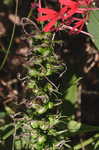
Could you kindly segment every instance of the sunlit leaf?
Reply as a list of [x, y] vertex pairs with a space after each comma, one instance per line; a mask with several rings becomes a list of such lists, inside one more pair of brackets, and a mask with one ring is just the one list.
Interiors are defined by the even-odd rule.
[[92, 39], [94, 43], [98, 50], [99, 50], [99, 10], [96, 10], [92, 12], [90, 16], [90, 21], [87, 26], [88, 30], [88, 32], [92, 34], [93, 38]]
[[65, 99], [70, 101], [72, 104], [75, 104], [77, 97], [77, 86], [78, 80], [76, 76], [73, 76], [70, 81], [69, 84], [69, 88], [66, 90]]
[[7, 5], [11, 5], [13, 2], [13, 0], [4, 0], [4, 4]]

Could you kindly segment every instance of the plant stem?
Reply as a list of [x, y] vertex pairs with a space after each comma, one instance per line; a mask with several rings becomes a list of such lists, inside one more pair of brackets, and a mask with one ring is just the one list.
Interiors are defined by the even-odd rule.
[[80, 144], [75, 145], [74, 148], [70, 149], [71, 150], [78, 150], [82, 148], [82, 145], [84, 147], [90, 144], [94, 141], [98, 139], [99, 138], [99, 134], [95, 134], [94, 136], [84, 141]]
[[[14, 23], [11, 37], [10, 41], [6, 54], [0, 67], [0, 69], [1, 71], [4, 66], [8, 57], [10, 50], [13, 40], [14, 37], [16, 24]], [[16, 5], [15, 12], [15, 16], [17, 16], [18, 4], [18, 0], [16, 0]]]

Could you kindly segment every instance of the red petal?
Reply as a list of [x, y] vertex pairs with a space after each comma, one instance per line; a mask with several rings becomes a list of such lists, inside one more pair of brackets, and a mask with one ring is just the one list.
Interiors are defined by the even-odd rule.
[[46, 16], [42, 16], [37, 18], [37, 21], [47, 21], [53, 18], [53, 16], [47, 15]]
[[49, 32], [54, 24], [56, 23], [56, 19], [54, 19], [46, 25], [43, 30], [45, 32]]
[[62, 5], [70, 6], [71, 9], [73, 6], [78, 6], [80, 4], [78, 2], [70, 0], [59, 0], [59, 3]]
[[84, 21], [85, 23], [84, 19], [79, 20], [81, 21], [76, 22], [74, 27], [72, 28], [71, 32], [75, 31], [77, 28], [78, 31], [76, 32], [81, 32], [82, 29], [84, 25]]
[[51, 9], [47, 8], [38, 8], [38, 11], [41, 13], [52, 15], [53, 14], [57, 14], [57, 12]]

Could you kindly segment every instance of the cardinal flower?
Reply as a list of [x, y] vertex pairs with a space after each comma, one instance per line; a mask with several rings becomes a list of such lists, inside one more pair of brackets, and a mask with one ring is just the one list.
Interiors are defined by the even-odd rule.
[[[69, 0], [68, 0], [65, 6], [59, 9], [61, 10], [57, 11], [56, 11], [52, 9], [46, 8], [38, 8], [38, 12], [44, 15], [42, 17], [41, 15], [38, 19], [37, 17], [37, 21], [49, 21], [49, 23], [44, 27], [43, 31], [47, 32], [52, 30], [54, 25], [56, 24], [58, 20], [65, 21], [63, 20], [68, 20], [68, 18], [69, 18], [77, 12], [78, 6], [79, 4], [76, 2]], [[61, 3], [61, 5], [65, 4], [63, 3], [65, 2]]]
[[84, 6], [88, 6], [92, 4], [94, 0], [79, 0], [79, 4]]
[[[58, 11], [52, 10], [54, 9], [44, 8], [38, 8], [38, 12], [43, 15], [41, 15], [41, 16], [37, 18], [37, 21], [41, 21], [43, 22], [45, 21], [49, 23], [47, 24], [46, 24], [43, 30], [45, 32], [51, 31], [54, 30], [60, 29], [60, 26], [64, 25], [70, 27], [68, 28], [72, 31], [71, 32], [77, 31], [77, 33], [81, 32], [86, 21], [87, 22], [89, 18], [89, 12], [90, 10], [94, 10], [95, 8], [90, 7], [92, 4], [93, 0], [80, 0], [76, 1], [70, 0], [58, 0], [60, 6], [60, 10]], [[76, 18], [77, 14], [82, 17], [77, 17]], [[73, 27], [70, 25], [73, 24]], [[56, 23], [60, 22], [59, 23], [59, 24]]]

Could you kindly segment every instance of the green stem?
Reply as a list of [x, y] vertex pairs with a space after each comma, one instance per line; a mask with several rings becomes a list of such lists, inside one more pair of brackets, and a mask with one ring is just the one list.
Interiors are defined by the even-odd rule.
[[94, 136], [84, 141], [80, 144], [75, 145], [74, 148], [70, 149], [71, 150], [77, 150], [81, 149], [81, 148], [86, 146], [90, 144], [94, 141], [98, 139], [99, 139], [99, 134], [95, 134]]
[[[0, 67], [0, 69], [1, 71], [4, 66], [8, 57], [10, 50], [13, 40], [14, 37], [16, 24], [14, 23], [11, 37], [10, 41], [6, 54]], [[17, 16], [18, 4], [18, 0], [16, 0], [16, 5], [15, 12], [15, 16]]]
[[32, 16], [33, 8], [31, 8], [28, 14], [27, 18], [30, 18]]

